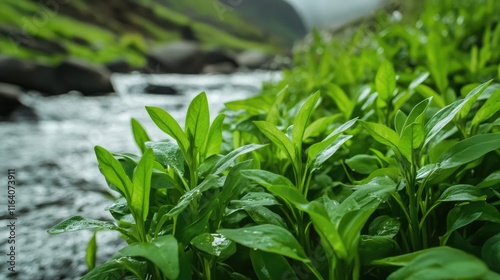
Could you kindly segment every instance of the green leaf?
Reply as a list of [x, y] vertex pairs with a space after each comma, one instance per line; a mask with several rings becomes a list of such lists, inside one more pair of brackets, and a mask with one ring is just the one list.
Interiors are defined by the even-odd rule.
[[427, 109], [432, 98], [427, 98], [420, 102], [412, 109], [405, 122], [403, 126], [403, 128], [404, 128], [412, 124], [412, 123], [423, 124], [425, 120], [425, 117]]
[[82, 217], [83, 216], [74, 216], [69, 218], [62, 221], [48, 230], [48, 233], [53, 234], [57, 234], [75, 231], [84, 230], [95, 230], [93, 231], [102, 230], [113, 230], [121, 232], [122, 234], [129, 235], [124, 229], [120, 228], [111, 222], [95, 220]]
[[396, 75], [394, 69], [390, 61], [384, 61], [380, 67], [376, 75], [375, 82], [375, 87], [379, 95], [382, 100], [389, 100], [392, 96], [396, 88]]
[[494, 171], [489, 175], [480, 183], [476, 186], [477, 188], [482, 189], [489, 188], [497, 186], [500, 186], [500, 171]]
[[133, 181], [133, 187], [131, 201], [130, 205], [134, 212], [139, 216], [135, 217], [140, 219], [141, 217], [144, 222], [146, 220], [149, 212], [149, 204], [151, 185], [151, 181], [154, 162], [154, 155], [152, 149], [147, 149], [137, 166], [134, 172]]
[[487, 240], [484, 244], [482, 248], [481, 254], [481, 258], [489, 265], [490, 269], [495, 271], [496, 272], [500, 273], [500, 268], [498, 264], [500, 264], [500, 232]]
[[392, 238], [397, 235], [400, 229], [401, 223], [400, 221], [395, 218], [385, 215], [376, 218], [370, 223], [369, 228], [369, 233], [370, 235], [381, 236], [386, 236]]
[[276, 174], [265, 170], [256, 169], [254, 170], [242, 170], [241, 175], [267, 188], [278, 185], [285, 185], [290, 187], [295, 188], [294, 184], [287, 178], [281, 175]]
[[[155, 169], [153, 169], [152, 177], [151, 182], [151, 187], [157, 189], [162, 189], [160, 188], [168, 189], [177, 188], [181, 188], [178, 182], [173, 179], [172, 176], [165, 172], [159, 171]], [[157, 163], [156, 161], [155, 164]]]
[[422, 97], [427, 98], [432, 98], [433, 103], [440, 108], [442, 108], [446, 106], [446, 102], [445, 101], [441, 96], [431, 88], [423, 84], [419, 84], [415, 89]]
[[344, 117], [344, 115], [340, 114], [336, 114], [336, 115], [320, 118], [310, 124], [306, 129], [304, 133], [303, 140], [304, 140], [321, 135], [321, 134], [325, 133], [330, 125], [335, 122], [335, 121]]
[[112, 154], [105, 149], [99, 146], [95, 146], [95, 152], [100, 169], [102, 173], [109, 182], [118, 188], [119, 191], [125, 196], [127, 200], [130, 200], [133, 186], [131, 180], [126, 174], [122, 166], [119, 161], [114, 158]]
[[461, 184], [449, 187], [441, 194], [437, 201], [441, 202], [452, 201], [482, 201], [486, 200], [486, 196], [482, 195], [481, 191], [475, 187], [470, 185]]
[[453, 120], [470, 98], [472, 98], [481, 94], [491, 82], [491, 81], [484, 83], [477, 87], [467, 95], [464, 99], [456, 101], [447, 106], [440, 110], [429, 120], [425, 126], [426, 135], [424, 145], [425, 146], [438, 135], [447, 124]]
[[345, 117], [346, 118], [350, 118], [352, 114], [352, 112], [354, 108], [354, 103], [340, 87], [334, 84], [329, 84], [327, 87], [326, 94], [332, 98], [332, 99], [335, 103], [338, 109], [342, 112]]
[[272, 106], [267, 114], [266, 119], [266, 121], [270, 122], [272, 124], [277, 125], [280, 117], [280, 108], [284, 102], [283, 102], [285, 97], [287, 96], [288, 90], [289, 85], [286, 85], [281, 91], [276, 94], [276, 96], [272, 96], [274, 99]]
[[221, 173], [227, 169], [231, 165], [232, 165], [235, 160], [240, 156], [256, 150], [266, 146], [266, 145], [253, 144], [249, 144], [244, 146], [243, 146], [230, 152], [216, 162], [212, 170], [212, 175], [217, 175]]
[[142, 257], [152, 262], [162, 273], [166, 278], [175, 279], [179, 276], [179, 256], [177, 240], [171, 235], [167, 235], [165, 236], [161, 236], [147, 243], [143, 242], [130, 244], [126, 247], [118, 251], [125, 256]]
[[338, 127], [323, 140], [322, 141], [311, 146], [308, 150], [308, 162], [312, 162], [312, 161], [318, 154], [324, 150], [334, 142], [340, 134], [350, 128], [356, 123], [357, 119], [357, 118], [350, 120], [343, 124]]
[[317, 154], [312, 160], [311, 165], [313, 169], [319, 169], [323, 163], [327, 160], [346, 142], [351, 138], [352, 138], [352, 135], [340, 135], [329, 145], [324, 149]]
[[[212, 215], [214, 209], [217, 204], [217, 200], [214, 199], [209, 201], [207, 206], [199, 211], [198, 216], [195, 216], [196, 212], [188, 212], [184, 215], [178, 220], [180, 225], [178, 230], [177, 237], [178, 241], [183, 244], [189, 244], [192, 239], [202, 233], [208, 232], [209, 220]], [[192, 221], [192, 223], [188, 223]]]
[[374, 171], [379, 169], [379, 162], [377, 157], [375, 156], [363, 154], [359, 154], [345, 160], [345, 162], [351, 169], [353, 171], [360, 174], [369, 174], [373, 172]]
[[250, 250], [250, 258], [255, 272], [259, 280], [278, 280], [287, 279], [292, 280], [298, 279], [294, 271], [286, 259], [282, 256], [275, 254], [265, 252], [258, 250]]
[[184, 155], [186, 157], [188, 153], [189, 145], [189, 141], [186, 135], [181, 128], [177, 122], [169, 113], [162, 109], [157, 107], [145, 107], [148, 113], [155, 124], [163, 131], [170, 136], [176, 141]]
[[466, 226], [470, 224], [480, 218], [482, 214], [485, 207], [484, 202], [475, 202], [456, 206], [448, 213], [447, 222], [447, 231], [444, 235], [440, 237], [441, 245], [446, 245], [448, 239], [451, 234], [456, 230]]
[[331, 222], [323, 205], [316, 201], [308, 202], [298, 191], [295, 187], [280, 185], [267, 186], [268, 190], [277, 196], [290, 203], [300, 210], [309, 214], [316, 230], [320, 236], [322, 241], [329, 245], [324, 249], [331, 254], [335, 253], [339, 258], [343, 259], [347, 258], [347, 249], [337, 229], [338, 227]]
[[397, 151], [410, 161], [411, 161], [411, 151], [405, 146], [400, 146], [400, 140], [401, 142], [399, 135], [395, 131], [388, 127], [382, 124], [367, 122], [360, 120], [360, 123], [369, 133], [376, 141], [384, 145], [391, 147]]
[[210, 189], [218, 186], [218, 179], [214, 176], [209, 176], [200, 184], [196, 187], [182, 195], [179, 200], [176, 206], [175, 206], [166, 214], [171, 217], [179, 215], [193, 200], [201, 196], [203, 192], [204, 192]]
[[450, 148], [441, 158], [438, 163], [438, 167], [441, 169], [447, 169], [463, 165], [470, 162], [475, 160], [481, 157], [487, 153], [495, 150], [500, 149], [500, 133], [496, 133], [494, 134], [488, 134], [476, 135], [468, 138], [457, 143]]
[[193, 99], [190, 104], [188, 108], [185, 123], [185, 131], [188, 139], [189, 139], [192, 148], [196, 147], [200, 152], [203, 149], [209, 129], [210, 123], [210, 117], [208, 103], [206, 93], [202, 92]]
[[429, 35], [427, 39], [426, 50], [429, 70], [441, 94], [444, 94], [448, 87], [448, 73], [449, 63], [447, 49], [445, 48], [440, 35], [437, 31], [432, 31]]
[[232, 101], [224, 104], [228, 109], [235, 111], [243, 110], [247, 111], [251, 115], [255, 115], [264, 114], [270, 111], [275, 100], [276, 96], [274, 95], [260, 95], [252, 97], [241, 100]]
[[[266, 192], [249, 192], [239, 200], [233, 200], [232, 199], [231, 204], [233, 207], [242, 208], [246, 206], [268, 206], [277, 205], [279, 204], [275, 197], [273, 195]], [[252, 177], [247, 174], [247, 178], [251, 178]], [[255, 170], [247, 170], [249, 171], [253, 171]], [[258, 172], [256, 169], [255, 171]]]
[[489, 222], [496, 223], [500, 224], [500, 211], [494, 206], [488, 203], [486, 203], [484, 207], [483, 211], [480, 218], [477, 220]]
[[208, 136], [206, 140], [205, 147], [202, 152], [202, 156], [203, 154], [205, 159], [220, 152], [221, 146], [223, 141], [222, 137], [222, 133], [223, 123], [225, 118], [225, 114], [219, 114], [214, 120], [212, 124], [208, 133]]
[[123, 279], [124, 275], [124, 271], [128, 271], [132, 273], [136, 278], [140, 280], [144, 280], [147, 273], [147, 263], [144, 261], [140, 261], [130, 257], [122, 257], [120, 258], [112, 259], [97, 267], [93, 269], [81, 279], [83, 280], [118, 280]]
[[295, 161], [296, 155], [295, 147], [292, 141], [281, 131], [272, 124], [268, 122], [264, 121], [255, 121], [254, 123], [263, 134], [274, 144], [282, 151], [286, 154], [290, 161]]
[[[253, 168], [259, 168], [255, 160], [247, 160], [236, 164], [231, 168], [226, 178], [222, 189], [218, 197], [219, 201], [224, 205], [228, 204], [231, 198], [236, 197], [240, 197], [240, 192], [246, 188], [249, 184], [248, 179], [244, 178], [241, 174], [242, 170], [245, 170]], [[224, 211], [223, 206], [218, 210]]]
[[256, 206], [246, 205], [243, 207], [245, 210], [255, 223], [260, 224], [270, 224], [279, 226], [283, 228], [287, 228], [286, 222], [285, 222], [283, 218], [269, 209], [263, 206]]
[[420, 85], [429, 77], [430, 73], [428, 72], [423, 72], [412, 81], [409, 86], [409, 89], [414, 89], [418, 86]]
[[393, 167], [390, 167], [386, 168], [382, 168], [378, 169], [373, 172], [366, 178], [362, 180], [352, 182], [358, 185], [366, 184], [370, 182], [372, 180], [378, 177], [388, 177], [395, 181], [399, 180], [400, 176], [400, 172], [399, 168]]
[[425, 136], [424, 126], [421, 124], [414, 122], [409, 125], [402, 131], [401, 136], [400, 149], [403, 150], [415, 150], [419, 148], [422, 144], [424, 142]]
[[374, 179], [368, 184], [357, 187], [356, 191], [349, 196], [335, 209], [335, 213], [328, 213], [333, 223], [338, 229], [340, 235], [351, 257], [356, 253], [356, 245], [358, 242], [361, 231], [371, 215], [378, 207], [382, 203], [388, 200], [396, 190], [396, 184], [390, 179], [386, 177], [380, 177]]
[[210, 233], [203, 233], [193, 238], [190, 242], [193, 246], [199, 250], [217, 258], [218, 261], [222, 261], [226, 259], [232, 255], [236, 252], [236, 247], [235, 243], [228, 239], [222, 234]]
[[319, 91], [312, 95], [311, 95], [301, 107], [299, 111], [295, 117], [293, 124], [292, 133], [292, 140], [295, 145], [297, 151], [302, 151], [302, 142], [304, 134], [306, 128], [312, 113], [315, 107], [318, 102], [321, 95], [320, 95]]
[[150, 138], [142, 125], [136, 119], [132, 118], [131, 121], [132, 130], [135, 142], [141, 150], [143, 154], [145, 150], [146, 149], [144, 144], [149, 141], [150, 141]]
[[205, 177], [209, 175], [212, 171], [216, 163], [220, 161], [224, 156], [219, 154], [215, 154], [217, 155], [212, 155], [212, 156], [204, 160], [199, 166], [197, 171], [200, 177]]
[[86, 251], [86, 261], [88, 269], [91, 270], [95, 268], [96, 264], [97, 243], [96, 240], [96, 232], [94, 232], [88, 244]]
[[404, 266], [389, 276], [388, 280], [405, 279], [426, 279], [431, 280], [454, 279], [483, 279], [489, 272], [487, 267], [483, 262], [472, 255], [467, 254], [460, 250], [444, 246], [441, 246], [399, 256], [386, 258], [372, 262], [372, 264], [383, 265]]
[[171, 166], [181, 177], [184, 173], [184, 157], [179, 147], [172, 143], [168, 141], [166, 142], [146, 142], [145, 146], [153, 150], [156, 160], [164, 166]]
[[124, 216], [128, 215], [132, 214], [131, 213], [126, 200], [124, 197], [121, 197], [116, 200], [110, 205], [105, 208], [105, 210], [110, 212], [113, 217], [114, 218], [118, 221], [120, 221]]
[[497, 113], [500, 109], [500, 89], [498, 89], [489, 97], [480, 109], [476, 112], [472, 121], [472, 126], [475, 127], [479, 126], [481, 123], [487, 120]]
[[395, 131], [401, 136], [402, 131], [407, 118], [406, 114], [400, 110], [398, 110], [396, 114], [394, 119], [394, 123]]
[[283, 228], [275, 225], [259, 225], [255, 226], [236, 229], [219, 229], [217, 232], [238, 243], [249, 248], [261, 250], [265, 252], [274, 253], [307, 263], [311, 262], [300, 245], [290, 232]]
[[361, 261], [362, 265], [369, 265], [373, 261], [379, 259], [396, 255], [400, 254], [401, 250], [399, 246], [396, 242], [392, 237], [386, 236], [371, 236], [363, 235], [360, 237], [359, 248], [359, 254]]

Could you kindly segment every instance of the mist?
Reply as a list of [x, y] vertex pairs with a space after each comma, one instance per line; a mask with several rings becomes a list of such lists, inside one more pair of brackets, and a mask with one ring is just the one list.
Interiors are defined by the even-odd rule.
[[306, 1], [302, 0], [284, 0], [291, 4], [296, 10], [303, 20], [304, 24], [308, 30], [320, 27], [338, 27], [355, 20], [373, 11], [374, 9], [383, 5], [386, 0], [352, 0], [348, 1], [336, 0], [310, 0]]

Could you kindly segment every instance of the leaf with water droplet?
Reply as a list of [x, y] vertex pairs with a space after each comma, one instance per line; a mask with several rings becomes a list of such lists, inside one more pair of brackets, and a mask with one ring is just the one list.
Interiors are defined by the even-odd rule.
[[193, 238], [190, 242], [194, 247], [203, 252], [216, 257], [218, 261], [222, 261], [226, 259], [232, 255], [236, 252], [236, 247], [235, 243], [231, 240], [227, 239], [224, 235], [215, 233], [204, 233]]
[[112, 259], [93, 269], [81, 279], [83, 280], [92, 280], [115, 279], [122, 279], [124, 271], [128, 271], [134, 275], [139, 280], [143, 280], [147, 279], [144, 277], [147, 273], [147, 262], [137, 260], [131, 257], [123, 257], [119, 258]]
[[173, 143], [169, 141], [165, 141], [161, 142], [145, 142], [145, 147], [153, 149], [156, 160], [164, 166], [172, 167], [181, 177], [184, 173], [184, 157], [179, 147]]
[[297, 260], [308, 263], [310, 262], [303, 249], [290, 232], [283, 228], [275, 225], [259, 225], [250, 227], [235, 229], [221, 229], [217, 231], [235, 242], [247, 247], [281, 255]]
[[259, 250], [251, 250], [250, 253], [251, 262], [255, 272], [260, 280], [266, 279], [276, 280], [280, 280], [285, 279], [294, 280], [298, 279], [294, 271], [286, 259], [282, 256], [276, 254], [264, 252]]
[[394, 218], [387, 215], [383, 215], [376, 218], [370, 223], [369, 230], [369, 235], [384, 236], [393, 237], [399, 232], [400, 226], [400, 221]]
[[218, 182], [217, 178], [213, 176], [209, 176], [199, 185], [193, 189], [185, 193], [179, 200], [178, 204], [169, 211], [167, 215], [171, 217], [175, 216], [179, 214], [196, 198], [200, 197], [203, 192], [210, 189], [218, 186]]
[[145, 258], [150, 261], [162, 272], [164, 276], [170, 279], [176, 279], [179, 274], [179, 247], [176, 239], [171, 235], [165, 235], [154, 239], [149, 242], [141, 242], [133, 243], [124, 248], [119, 251], [119, 255]]

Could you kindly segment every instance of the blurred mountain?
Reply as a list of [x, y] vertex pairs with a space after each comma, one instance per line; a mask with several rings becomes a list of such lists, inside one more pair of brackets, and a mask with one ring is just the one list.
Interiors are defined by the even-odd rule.
[[235, 50], [256, 49], [269, 53], [278, 53], [288, 51], [295, 40], [305, 34], [305, 29], [298, 15], [289, 4], [281, 0], [210, 0], [108, 0], [0, 0], [0, 54], [45, 62], [54, 63], [69, 55], [99, 63], [123, 60], [133, 65], [143, 65], [145, 61], [145, 54], [154, 47], [173, 41], [186, 40], [197, 40], [204, 49], [224, 49]]
[[[343, 0], [284, 0], [297, 10], [305, 25], [309, 29], [325, 27], [334, 28], [338, 28], [349, 23], [357, 20], [369, 14], [373, 11], [387, 4], [388, 0], [351, 0], [347, 1]], [[394, 3], [398, 1], [390, 0]], [[410, 3], [414, 1], [406, 1]]]
[[279, 0], [254, 0], [250, 1], [246, 0], [220, 0], [220, 2], [225, 4], [229, 7], [243, 19], [245, 19], [253, 25], [259, 27], [267, 32], [267, 34], [277, 40], [290, 46], [298, 39], [302, 38], [307, 32], [305, 25], [297, 12], [287, 1]]

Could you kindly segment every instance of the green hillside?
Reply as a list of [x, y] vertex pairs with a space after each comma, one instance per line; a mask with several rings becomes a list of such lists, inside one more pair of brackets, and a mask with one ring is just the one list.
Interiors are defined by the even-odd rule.
[[[120, 0], [104, 1], [94, 0], [50, 1], [44, 6], [45, 2], [33, 0], [2, 0], [0, 7], [0, 53], [45, 62], [54, 63], [69, 55], [81, 58], [98, 63], [105, 63], [119, 59], [123, 59], [134, 65], [139, 66], [145, 64], [144, 55], [149, 49], [166, 42], [178, 40], [187, 36], [196, 38], [204, 48], [223, 48], [236, 50], [249, 49], [258, 49], [272, 53], [282, 52], [290, 46], [290, 36], [285, 32], [283, 37], [272, 34], [266, 28], [252, 23], [247, 15], [242, 14], [241, 9], [225, 5], [220, 2], [196, 0], [177, 1], [163, 0]], [[283, 28], [279, 26], [275, 30]]]

